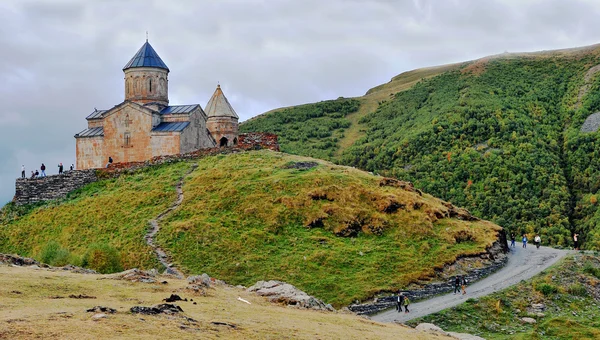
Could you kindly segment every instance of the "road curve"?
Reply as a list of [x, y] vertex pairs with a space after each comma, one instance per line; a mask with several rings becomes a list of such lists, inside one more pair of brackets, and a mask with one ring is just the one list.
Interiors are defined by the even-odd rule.
[[469, 298], [477, 298], [488, 295], [516, 284], [522, 280], [527, 280], [555, 263], [566, 255], [569, 251], [545, 247], [541, 247], [537, 250], [533, 244], [524, 249], [519, 245], [515, 248], [511, 248], [507, 264], [503, 268], [491, 275], [479, 281], [469, 285], [466, 290], [466, 295], [450, 293], [409, 305], [410, 313], [398, 313], [395, 309], [390, 309], [371, 316], [371, 320], [382, 322], [399, 322], [403, 323], [409, 320], [435, 313], [460, 304], [464, 302]]

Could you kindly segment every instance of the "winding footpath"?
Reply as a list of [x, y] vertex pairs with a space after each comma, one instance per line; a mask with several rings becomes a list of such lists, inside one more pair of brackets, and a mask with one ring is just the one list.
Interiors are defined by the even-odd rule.
[[425, 316], [431, 314], [456, 306], [464, 302], [469, 298], [477, 298], [491, 294], [509, 287], [518, 283], [522, 280], [527, 280], [555, 263], [569, 253], [569, 251], [545, 247], [537, 249], [531, 244], [526, 248], [522, 248], [518, 243], [516, 248], [511, 248], [509, 255], [507, 264], [501, 269], [493, 274], [481, 280], [467, 286], [467, 295], [449, 293], [413, 304], [409, 305], [410, 313], [405, 314], [404, 312], [399, 313], [393, 309], [387, 310], [371, 316], [371, 320], [382, 322], [398, 322], [403, 323], [412, 319]]
[[177, 197], [176, 201], [168, 208], [159, 214], [155, 219], [149, 220], [150, 229], [144, 238], [146, 242], [153, 250], [159, 261], [166, 269], [166, 273], [181, 278], [185, 277], [183, 273], [174, 266], [172, 258], [163, 248], [156, 244], [154, 239], [160, 228], [159, 222], [167, 215], [179, 207], [183, 201], [184, 197], [183, 192], [183, 185], [185, 177], [186, 177], [197, 168], [198, 164], [193, 164], [190, 170], [181, 177], [176, 187]]

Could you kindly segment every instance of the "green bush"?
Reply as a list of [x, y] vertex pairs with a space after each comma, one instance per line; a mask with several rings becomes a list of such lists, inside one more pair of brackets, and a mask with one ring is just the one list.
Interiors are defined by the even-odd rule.
[[586, 263], [586, 264], [584, 267], [584, 272], [593, 276], [600, 279], [600, 268], [595, 267], [590, 263]]
[[98, 271], [101, 273], [112, 273], [122, 271], [123, 267], [121, 261], [121, 256], [117, 250], [107, 244], [93, 244], [88, 249], [83, 258], [82, 266]]
[[69, 264], [79, 265], [79, 260], [76, 256], [71, 254], [69, 250], [60, 246], [56, 241], [49, 241], [44, 247], [41, 252], [38, 258], [43, 263], [48, 264], [52, 266], [63, 266]]
[[546, 296], [554, 294], [558, 292], [558, 288], [556, 286], [549, 284], [543, 283], [536, 286], [535, 289], [540, 292], [544, 295], [546, 295]]
[[581, 284], [577, 283], [569, 286], [567, 290], [569, 294], [576, 296], [585, 296], [587, 295], [587, 291], [585, 287]]

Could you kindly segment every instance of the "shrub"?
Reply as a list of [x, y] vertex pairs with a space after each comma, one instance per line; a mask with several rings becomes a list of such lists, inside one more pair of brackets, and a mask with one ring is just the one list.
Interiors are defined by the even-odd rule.
[[587, 295], [587, 291], [585, 287], [581, 284], [577, 283], [569, 286], [567, 290], [569, 293], [570, 294], [576, 296], [585, 296]]
[[55, 241], [49, 241], [44, 247], [41, 252], [39, 256], [39, 260], [43, 263], [48, 264], [52, 266], [63, 266], [71, 263], [71, 259], [75, 257], [70, 254], [68, 249], [63, 248]]
[[114, 248], [106, 244], [93, 244], [88, 249], [84, 256], [82, 265], [95, 270], [101, 273], [112, 273], [122, 271], [123, 269], [119, 252]]
[[584, 267], [583, 271], [586, 273], [596, 277], [600, 279], [600, 268], [595, 267], [590, 263], [588, 261]]
[[549, 295], [554, 294], [558, 292], [558, 288], [556, 286], [549, 284], [543, 283], [536, 286], [535, 289], [544, 295], [548, 296]]

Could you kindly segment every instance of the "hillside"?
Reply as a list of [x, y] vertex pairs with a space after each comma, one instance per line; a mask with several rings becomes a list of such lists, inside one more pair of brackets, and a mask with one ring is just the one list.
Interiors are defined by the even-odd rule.
[[0, 252], [32, 256], [54, 265], [77, 264], [108, 272], [135, 267], [148, 268], [159, 267], [150, 249], [143, 241], [150, 220], [166, 209], [176, 199], [175, 184], [185, 175], [182, 189], [184, 198], [180, 206], [162, 221], [157, 240], [184, 272], [206, 272], [229, 283], [250, 285], [259, 280], [275, 279], [292, 283], [299, 288], [337, 306], [346, 305], [355, 300], [363, 300], [380, 291], [395, 290], [410, 283], [433, 277], [436, 269], [453, 262], [460, 256], [481, 254], [497, 240], [500, 227], [491, 223], [474, 219], [468, 212], [413, 189], [409, 183], [374, 176], [359, 170], [312, 159], [264, 150], [226, 155], [221, 155], [149, 167], [127, 175], [94, 183], [70, 195], [67, 199], [39, 206], [17, 207], [10, 205], [3, 209], [0, 230]]
[[[61, 270], [53, 271], [46, 269], [22, 267], [15, 268], [0, 264], [0, 338], [5, 339], [115, 339], [139, 339], [143, 338], [160, 339], [317, 339], [346, 339], [350, 338], [371, 339], [388, 339], [396, 337], [415, 339], [450, 339], [450, 337], [440, 337], [417, 331], [401, 325], [376, 323], [350, 314], [302, 310], [272, 304], [264, 298], [237, 288], [219, 285], [196, 292], [190, 289], [186, 280], [179, 280], [168, 277], [159, 278], [167, 283], [144, 283], [113, 279], [109, 276], [77, 274]], [[134, 314], [129, 310], [135, 306], [152, 306], [160, 304], [172, 294], [176, 294], [189, 301], [174, 302], [184, 311], [173, 315], [146, 315]], [[85, 312], [97, 305], [115, 309], [115, 313], [103, 312]], [[250, 304], [239, 301], [238, 297], [247, 300]]]
[[[481, 299], [471, 299], [459, 306], [408, 323], [414, 325], [423, 322], [434, 323], [447, 330], [469, 332], [490, 339], [595, 339], [600, 338], [600, 265], [600, 258], [587, 254], [576, 254], [566, 258], [560, 264], [549, 269], [531, 280]], [[526, 323], [521, 320], [528, 317], [534, 319], [536, 323]]]
[[[600, 79], [597, 72], [600, 68], [600, 47], [595, 45], [586, 48], [521, 54], [504, 54], [463, 63], [402, 73], [389, 83], [370, 89], [364, 97], [328, 101], [276, 110], [242, 124], [241, 130], [266, 131], [276, 130], [281, 138], [281, 150], [302, 155], [314, 154], [314, 145], [331, 161], [414, 182], [416, 187], [470, 210], [477, 216], [498, 223], [518, 235], [540, 233], [545, 242], [561, 246], [572, 246], [572, 235], [577, 232], [587, 249], [600, 249], [600, 212], [597, 206], [597, 192], [600, 187], [598, 132], [580, 132], [581, 127], [588, 116], [600, 109]], [[311, 124], [310, 114], [319, 115], [322, 106], [334, 107], [344, 102], [351, 102], [360, 106], [352, 112], [336, 111], [343, 123], [336, 126], [320, 125], [319, 136], [307, 135], [294, 128], [294, 124]], [[305, 143], [290, 143], [286, 138], [291, 135]]]

